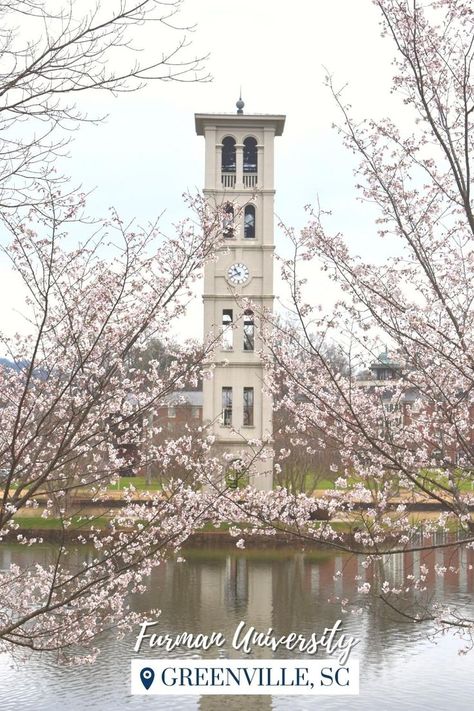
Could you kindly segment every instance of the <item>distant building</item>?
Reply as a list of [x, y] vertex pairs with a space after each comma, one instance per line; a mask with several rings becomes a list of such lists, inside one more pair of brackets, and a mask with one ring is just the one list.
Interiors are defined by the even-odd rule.
[[395, 356], [390, 354], [387, 349], [379, 355], [376, 361], [373, 362], [370, 366], [370, 370], [373, 376], [374, 380], [378, 381], [395, 380], [400, 379], [402, 372], [402, 363]]
[[395, 391], [404, 373], [404, 365], [401, 358], [385, 349], [370, 365], [368, 369], [357, 378], [356, 383], [359, 387], [363, 387], [371, 390], [378, 395], [387, 416], [382, 426], [386, 427], [397, 427], [403, 424], [407, 424], [409, 418], [407, 406], [413, 404], [417, 398], [417, 390], [413, 387], [404, 388], [401, 395]]
[[157, 422], [153, 423], [162, 427], [164, 432], [172, 432], [179, 431], [187, 425], [193, 427], [202, 425], [203, 391], [175, 391], [165, 398], [156, 413]]

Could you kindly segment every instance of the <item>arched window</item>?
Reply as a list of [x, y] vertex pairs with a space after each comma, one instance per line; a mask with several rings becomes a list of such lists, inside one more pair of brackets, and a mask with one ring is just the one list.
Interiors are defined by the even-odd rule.
[[257, 142], [255, 138], [251, 137], [247, 137], [244, 141], [243, 158], [243, 169], [244, 173], [257, 173]]
[[255, 207], [249, 204], [245, 207], [244, 216], [244, 237], [247, 239], [251, 239], [255, 238], [255, 230], [256, 214]]
[[223, 221], [223, 234], [224, 238], [228, 239], [234, 237], [234, 209], [232, 203], [226, 203], [224, 210], [225, 213]]
[[243, 347], [244, 351], [254, 351], [255, 343], [255, 334], [254, 315], [252, 310], [248, 309], [244, 313], [244, 323], [243, 332], [244, 338]]
[[236, 142], [234, 138], [228, 136], [223, 139], [222, 144], [222, 172], [231, 173], [235, 173], [236, 169], [236, 147], [235, 149]]

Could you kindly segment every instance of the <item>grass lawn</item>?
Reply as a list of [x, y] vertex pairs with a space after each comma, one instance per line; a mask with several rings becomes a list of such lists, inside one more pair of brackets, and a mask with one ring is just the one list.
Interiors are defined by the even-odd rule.
[[[62, 530], [62, 521], [57, 518], [43, 518], [40, 516], [15, 516], [15, 522], [19, 524], [19, 530]], [[91, 521], [79, 516], [72, 516], [71, 523], [65, 530], [76, 530], [81, 529], [88, 530], [93, 526], [97, 528], [105, 528], [109, 518], [105, 516], [100, 516], [96, 517]]]
[[[321, 478], [314, 477], [312, 474], [308, 474], [305, 480], [305, 489], [308, 494], [313, 490], [335, 490], [335, 481], [339, 475], [337, 474], [330, 478], [325, 477]], [[359, 480], [354, 477], [348, 477], [348, 484], [351, 486], [355, 485]]]
[[[106, 489], [111, 492], [116, 492], [126, 488], [132, 485], [138, 492], [150, 491], [150, 492], [162, 490], [162, 485], [158, 480], [154, 479], [149, 483], [147, 483], [146, 478], [142, 476], [138, 476], [134, 477], [120, 477], [118, 481], [114, 484], [109, 484]], [[84, 496], [90, 493], [90, 489], [84, 486], [77, 489], [77, 493]]]
[[112, 491], [123, 489], [131, 485], [136, 489], [140, 491], [156, 491], [162, 489], [161, 483], [157, 479], [152, 479], [150, 483], [146, 483], [146, 478], [137, 476], [138, 477], [120, 477], [118, 483], [108, 486], [108, 489]]

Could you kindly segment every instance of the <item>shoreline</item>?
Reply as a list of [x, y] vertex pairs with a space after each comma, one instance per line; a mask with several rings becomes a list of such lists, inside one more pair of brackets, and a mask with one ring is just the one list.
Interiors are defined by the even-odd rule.
[[[88, 540], [93, 537], [87, 529], [75, 530], [24, 528], [7, 533], [0, 542], [9, 544], [22, 542], [18, 540], [18, 535], [22, 535], [22, 540], [35, 539], [42, 539], [41, 543], [58, 543], [65, 542], [70, 543], [79, 542], [79, 538]], [[263, 547], [297, 546], [326, 547], [320, 541], [302, 541], [291, 534], [277, 532], [273, 535], [242, 535], [246, 542], [253, 547]], [[226, 531], [217, 531], [199, 531], [188, 537], [183, 545], [189, 548], [213, 547], [218, 548], [229, 547], [236, 548], [237, 537], [233, 537]], [[108, 535], [109, 531], [102, 529], [99, 533], [99, 537]]]
[[[181, 549], [190, 549], [197, 550], [207, 548], [213, 548], [217, 550], [230, 549], [243, 554], [247, 548], [262, 549], [279, 548], [335, 550], [329, 539], [328, 542], [299, 538], [297, 534], [278, 532], [272, 535], [265, 534], [259, 535], [241, 533], [246, 545], [243, 549], [236, 547], [238, 538], [230, 535], [228, 531], [213, 530], [209, 531], [198, 531], [190, 535], [182, 545]], [[3, 537], [0, 544], [36, 545], [65, 543], [87, 545], [92, 538], [91, 532], [86, 529], [74, 530], [26, 528], [12, 531]], [[356, 529], [352, 528], [348, 522], [332, 522], [338, 527], [344, 526], [348, 530], [338, 530], [341, 537], [339, 543], [353, 544]], [[456, 531], [451, 531], [447, 536], [453, 536], [453, 545], [459, 545], [460, 539], [455, 535]], [[110, 534], [105, 528], [98, 531], [99, 538]], [[130, 529], [120, 529], [117, 533], [128, 531]], [[29, 539], [36, 539], [34, 543], [28, 544]], [[19, 541], [18, 535], [23, 536]]]

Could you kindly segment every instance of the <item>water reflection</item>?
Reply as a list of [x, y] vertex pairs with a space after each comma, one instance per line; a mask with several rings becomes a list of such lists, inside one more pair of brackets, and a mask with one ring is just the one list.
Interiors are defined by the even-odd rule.
[[[364, 607], [363, 614], [344, 617], [344, 630], [361, 640], [354, 653], [361, 662], [361, 697], [348, 700], [326, 697], [170, 697], [147, 699], [129, 694], [129, 661], [133, 656], [134, 636], [116, 642], [110, 634], [101, 640], [102, 655], [92, 667], [60, 669], [46, 659], [33, 659], [16, 670], [9, 669], [6, 657], [0, 660], [0, 706], [1, 710], [42, 711], [96, 709], [109, 710], [154, 708], [180, 710], [225, 711], [333, 709], [391, 710], [420, 709], [463, 711], [471, 709], [474, 690], [472, 679], [473, 656], [459, 657], [460, 642], [447, 635], [435, 646], [426, 639], [427, 627], [405, 624], [384, 606], [374, 602]], [[357, 558], [337, 556], [323, 552], [285, 549], [276, 550], [188, 550], [185, 563], [170, 562], [159, 567], [150, 579], [147, 594], [133, 599], [133, 608], [144, 613], [155, 607], [162, 609], [158, 631], [175, 635], [184, 631], [199, 633], [222, 631], [229, 643], [240, 619], [262, 631], [271, 626], [279, 636], [295, 631], [306, 636], [330, 626], [340, 617], [340, 606], [332, 600], [341, 595], [354, 600], [357, 596], [354, 576], [373, 583], [373, 571], [365, 569]], [[384, 561], [398, 577], [419, 573], [420, 565], [434, 562], [455, 568], [443, 578], [432, 581], [439, 599], [459, 605], [472, 605], [474, 586], [474, 552], [446, 549], [422, 555], [415, 553]], [[0, 568], [11, 563], [46, 562], [52, 554], [48, 545], [25, 550], [22, 546], [4, 545], [0, 547]], [[176, 649], [171, 655], [161, 650], [147, 651], [144, 647], [141, 657], [192, 656], [191, 651]], [[228, 645], [218, 651], [221, 657], [237, 658], [243, 655]], [[88, 552], [71, 549], [72, 564]], [[256, 649], [255, 658], [271, 657], [269, 650]], [[275, 655], [283, 658], [296, 655], [280, 649]], [[216, 657], [216, 649], [204, 652], [202, 656]]]

